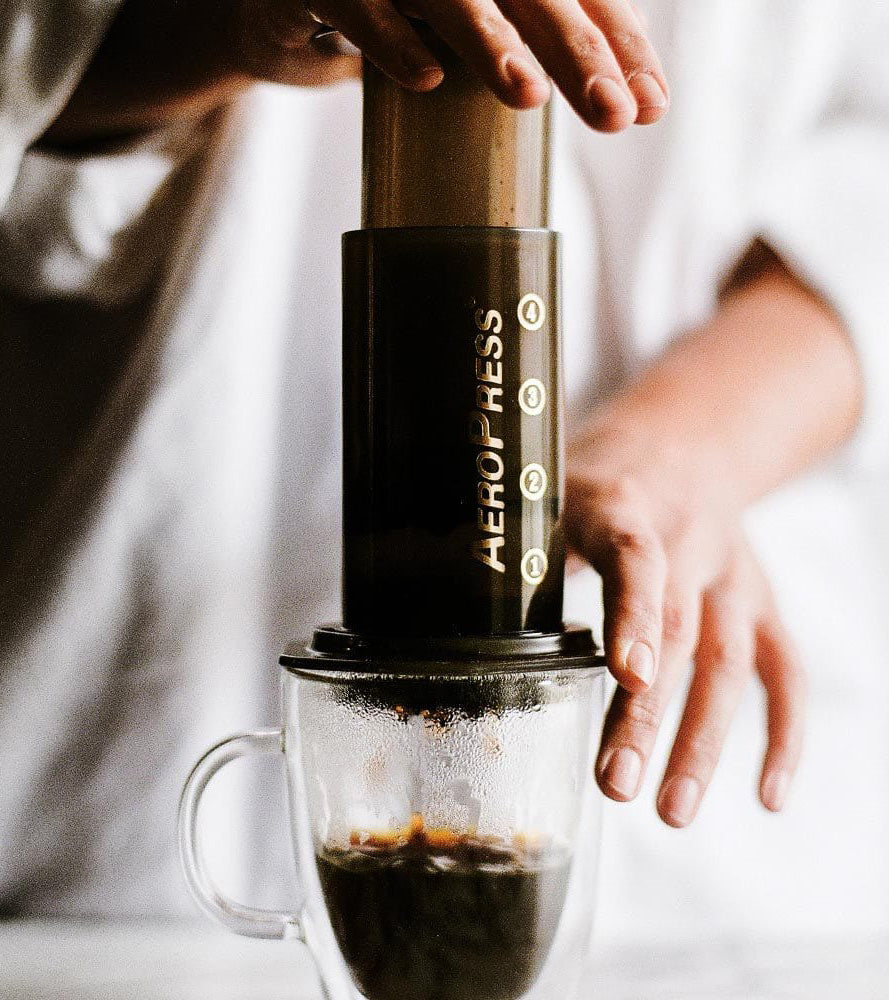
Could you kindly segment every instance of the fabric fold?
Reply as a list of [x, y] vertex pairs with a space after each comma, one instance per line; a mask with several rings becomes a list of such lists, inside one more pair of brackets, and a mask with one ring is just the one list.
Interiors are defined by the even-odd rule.
[[0, 11], [0, 211], [4, 206], [15, 184], [24, 153], [41, 135], [62, 110], [98, 47], [122, 0], [7, 0]]

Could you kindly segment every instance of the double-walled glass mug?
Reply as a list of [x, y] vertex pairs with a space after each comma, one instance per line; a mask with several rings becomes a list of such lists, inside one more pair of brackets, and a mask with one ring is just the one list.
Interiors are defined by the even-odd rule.
[[[596, 658], [566, 655], [478, 661], [454, 669], [454, 660], [418, 661], [413, 672], [400, 657], [397, 672], [363, 671], [358, 656], [316, 659], [301, 651], [283, 658], [283, 728], [230, 737], [209, 751], [195, 767], [184, 786], [179, 818], [180, 851], [188, 884], [201, 907], [238, 933], [256, 937], [301, 939], [312, 949], [329, 1000], [548, 1000], [580, 997], [591, 942], [600, 837], [601, 801], [591, 774], [604, 706], [604, 673]], [[226, 898], [212, 883], [201, 855], [197, 826], [200, 797], [210, 779], [226, 763], [252, 752], [284, 753], [287, 789], [302, 905], [297, 913], [279, 913], [252, 909]]]

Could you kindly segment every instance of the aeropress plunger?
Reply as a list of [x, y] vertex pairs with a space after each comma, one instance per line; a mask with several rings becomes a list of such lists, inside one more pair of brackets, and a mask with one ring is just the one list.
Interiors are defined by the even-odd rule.
[[[283, 736], [294, 837], [306, 904], [298, 915], [263, 914], [222, 899], [201, 869], [193, 828], [197, 797], [213, 772], [244, 749], [228, 741], [197, 766], [183, 799], [183, 854], [191, 886], [204, 907], [241, 932], [276, 937], [290, 929], [309, 941], [331, 998], [351, 1000], [563, 1000], [581, 989], [591, 930], [601, 805], [591, 773], [603, 706], [603, 667], [588, 629], [562, 625], [565, 544], [561, 524], [563, 486], [558, 235], [547, 229], [549, 109], [518, 112], [506, 107], [434, 39], [446, 80], [429, 95], [406, 92], [369, 65], [364, 76], [363, 228], [343, 237], [343, 624], [318, 628], [310, 644], [290, 644], [283, 654]], [[245, 749], [276, 750], [275, 734], [252, 734]]]
[[363, 228], [343, 237], [343, 626], [319, 628], [308, 650], [292, 644], [280, 660], [288, 668], [374, 670], [389, 674], [453, 676], [589, 663], [596, 653], [590, 631], [561, 624], [566, 543], [561, 528], [563, 411], [560, 357], [559, 236], [547, 228], [549, 108], [520, 112], [507, 108], [438, 43], [437, 53], [446, 66], [446, 81], [428, 95], [405, 91], [368, 64], [364, 76]]

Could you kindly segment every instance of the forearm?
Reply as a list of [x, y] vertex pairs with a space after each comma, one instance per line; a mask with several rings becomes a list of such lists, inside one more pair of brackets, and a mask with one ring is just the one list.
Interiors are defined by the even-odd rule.
[[199, 115], [230, 99], [258, 79], [280, 76], [290, 84], [309, 85], [329, 83], [354, 73], [354, 60], [310, 45], [311, 22], [288, 36], [286, 47], [259, 18], [251, 26], [248, 3], [213, 4], [210, 0], [163, 2], [156, 0], [125, 0], [102, 43], [64, 111], [41, 138], [44, 144], [71, 145], [118, 138], [168, 124], [184, 117]]
[[571, 445], [566, 482], [565, 529], [571, 548], [600, 572], [604, 610], [604, 646], [609, 667], [620, 685], [609, 710], [595, 772], [604, 793], [623, 802], [637, 795], [666, 709], [693, 660], [695, 672], [658, 798], [658, 812], [669, 825], [684, 826], [693, 819], [747, 681], [757, 672], [768, 696], [769, 738], [760, 781], [760, 799], [771, 810], [781, 809], [800, 754], [804, 697], [802, 672], [763, 575], [743, 536], [740, 515], [747, 504], [833, 450], [850, 434], [858, 415], [860, 390], [856, 359], [842, 324], [825, 304], [792, 277], [765, 247], [756, 247], [710, 322], [679, 340], [626, 391], [597, 409]]
[[153, 3], [149, 0], [124, 0], [107, 34], [64, 111], [43, 137], [46, 143], [68, 144], [118, 136], [168, 123], [182, 115], [201, 112], [229, 97], [244, 82], [222, 56], [229, 48], [218, 41], [218, 34], [230, 30], [221, 15], [209, 15], [206, 0], [180, 3]]
[[861, 407], [861, 381], [855, 352], [839, 318], [773, 258], [761, 261], [753, 278], [727, 293], [712, 321], [678, 341], [628, 390], [594, 413], [575, 443], [575, 450], [620, 461], [625, 454], [638, 475], [641, 448], [650, 475], [663, 475], [666, 470], [682, 487], [683, 499], [717, 504], [729, 511], [738, 510], [832, 452], [851, 435]]

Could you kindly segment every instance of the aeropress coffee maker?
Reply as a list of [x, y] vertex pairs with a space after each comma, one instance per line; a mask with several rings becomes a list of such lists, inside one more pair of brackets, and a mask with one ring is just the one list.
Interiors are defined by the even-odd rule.
[[[547, 108], [519, 112], [503, 106], [461, 63], [435, 43], [447, 75], [436, 91], [421, 95], [405, 91], [368, 65], [364, 77], [363, 228], [343, 237], [344, 624], [318, 628], [310, 642], [289, 645], [282, 656], [283, 720], [281, 728], [232, 737], [209, 751], [190, 774], [178, 817], [180, 848], [188, 884], [203, 909], [242, 935], [302, 939], [312, 950], [328, 1000], [563, 1000], [582, 996], [594, 911], [601, 805], [592, 770], [604, 708], [604, 669], [589, 630], [561, 624], [565, 547], [562, 527], [563, 461], [559, 307], [559, 237], [547, 228], [549, 115]], [[210, 778], [227, 762], [254, 751], [284, 754], [297, 872], [294, 913], [261, 911], [230, 901], [213, 885], [200, 850], [197, 819], [200, 798]]]

